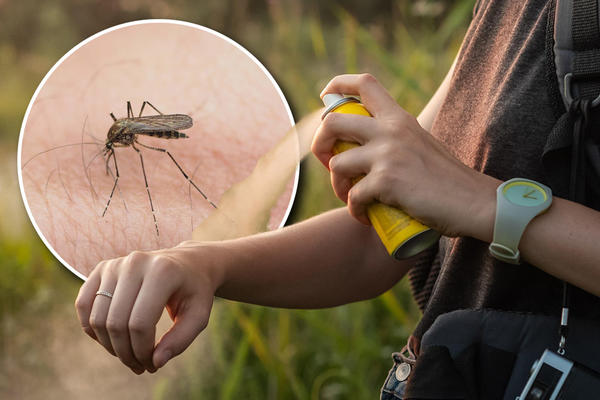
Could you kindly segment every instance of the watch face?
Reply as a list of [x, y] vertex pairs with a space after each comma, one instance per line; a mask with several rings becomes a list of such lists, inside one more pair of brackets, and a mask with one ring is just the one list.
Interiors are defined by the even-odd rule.
[[521, 206], [538, 206], [546, 202], [548, 197], [544, 189], [535, 183], [522, 181], [518, 181], [510, 183], [503, 188], [503, 196], [512, 203]]

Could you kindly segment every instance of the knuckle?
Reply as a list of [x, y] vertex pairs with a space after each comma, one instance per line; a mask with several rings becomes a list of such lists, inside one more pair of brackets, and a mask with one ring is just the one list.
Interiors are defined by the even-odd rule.
[[116, 319], [109, 318], [106, 322], [106, 327], [107, 331], [113, 335], [118, 335], [124, 333], [125, 329], [125, 324], [122, 322]]
[[376, 79], [372, 74], [368, 73], [363, 73], [359, 75], [359, 85], [361, 86], [372, 85], [373, 83], [377, 83]]
[[132, 317], [129, 321], [128, 325], [128, 329], [130, 333], [139, 335], [143, 334], [149, 329], [149, 325], [144, 319], [137, 317]]
[[353, 207], [360, 202], [361, 196], [361, 194], [359, 188], [355, 187], [354, 187], [348, 192], [347, 197], [349, 206]]
[[157, 275], [158, 279], [166, 279], [172, 275], [179, 266], [172, 258], [166, 255], [159, 254], [154, 261], [152, 266], [153, 272]]
[[135, 251], [131, 252], [127, 257], [127, 260], [130, 265], [134, 265], [134, 266], [142, 262], [145, 258], [145, 253], [141, 251]]
[[75, 301], [75, 307], [80, 313], [89, 309], [91, 305], [89, 302], [90, 301], [85, 300], [80, 296], [78, 296]]
[[332, 173], [336, 174], [340, 172], [340, 165], [339, 158], [338, 156], [334, 156], [330, 158], [329, 163], [329, 168]]
[[339, 120], [340, 116], [340, 114], [336, 112], [329, 112], [322, 121], [321, 126], [324, 131], [329, 131], [333, 129]]
[[89, 324], [93, 329], [94, 331], [103, 330], [105, 329], [106, 325], [105, 320], [97, 317], [93, 315], [90, 319]]

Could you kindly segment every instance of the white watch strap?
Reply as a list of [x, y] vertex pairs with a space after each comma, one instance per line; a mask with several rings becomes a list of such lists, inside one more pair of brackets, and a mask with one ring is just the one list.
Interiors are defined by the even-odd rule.
[[518, 247], [521, 237], [525, 229], [531, 218], [526, 218], [520, 213], [515, 213], [507, 212], [507, 206], [510, 207], [507, 200], [499, 193], [497, 197], [496, 215], [493, 240], [489, 248], [492, 255], [501, 260], [513, 264], [519, 264], [520, 260], [520, 254]]

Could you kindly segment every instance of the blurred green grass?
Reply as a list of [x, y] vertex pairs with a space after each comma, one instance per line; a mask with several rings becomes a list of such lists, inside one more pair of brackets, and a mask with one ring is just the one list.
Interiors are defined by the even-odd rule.
[[[330, 2], [281, 0], [261, 1], [205, 1], [200, 4], [183, 0], [146, 3], [133, 0], [111, 1], [87, 0], [52, 0], [44, 2], [5, 0], [0, 5], [0, 152], [4, 164], [0, 176], [3, 185], [0, 200], [0, 354], [14, 343], [15, 331], [35, 327], [34, 320], [50, 313], [54, 307], [73, 300], [80, 282], [65, 272], [44, 247], [26, 221], [23, 208], [15, 199], [18, 195], [14, 162], [19, 127], [29, 100], [46, 71], [68, 50], [87, 36], [115, 24], [141, 18], [170, 18], [187, 20], [212, 28], [236, 40], [260, 59], [283, 89], [297, 119], [320, 106], [319, 93], [330, 78], [341, 73], [369, 72], [376, 76], [404, 108], [415, 115], [422, 108], [443, 77], [456, 53], [470, 17], [474, 0], [448, 1], [346, 1]], [[348, 399], [375, 398], [389, 368], [391, 352], [400, 350], [420, 315], [410, 296], [407, 283], [403, 281], [378, 299], [325, 310], [276, 310], [224, 301], [216, 302], [208, 331], [209, 350], [198, 359], [188, 363], [176, 379], [159, 379], [153, 390], [155, 399]], [[313, 157], [303, 161], [299, 195], [292, 214], [292, 221], [300, 221], [341, 204], [332, 193], [327, 172]], [[9, 362], [0, 355], [0, 377]], [[36, 364], [26, 357], [21, 361], [24, 369]]]

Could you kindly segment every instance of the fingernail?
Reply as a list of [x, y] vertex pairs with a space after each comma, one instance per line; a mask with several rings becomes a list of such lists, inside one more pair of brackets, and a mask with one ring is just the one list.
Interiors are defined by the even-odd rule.
[[169, 350], [165, 350], [161, 355], [159, 355], [156, 366], [157, 369], [160, 368], [165, 365], [167, 361], [171, 358], [171, 353]]

